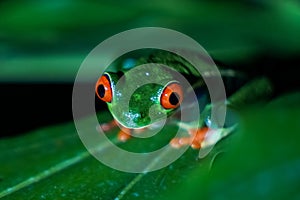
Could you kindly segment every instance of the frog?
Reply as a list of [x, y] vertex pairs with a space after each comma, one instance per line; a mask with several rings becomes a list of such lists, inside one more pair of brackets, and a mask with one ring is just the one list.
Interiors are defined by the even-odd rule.
[[[192, 126], [188, 123], [179, 121], [174, 122], [176, 125], [188, 133], [188, 136], [182, 137], [175, 137], [170, 140], [170, 145], [174, 148], [180, 148], [188, 145], [194, 149], [206, 148], [213, 145], [234, 131], [237, 125], [237, 122], [232, 123], [226, 127], [220, 127], [212, 123], [210, 114], [212, 106], [209, 101], [209, 95], [203, 79], [193, 66], [183, 58], [170, 52], [164, 52], [160, 51], [154, 53], [147, 57], [143, 57], [136, 61], [130, 60], [130, 67], [128, 63], [119, 68], [117, 72], [108, 71], [104, 72], [95, 85], [95, 93], [98, 99], [106, 103], [108, 108], [114, 119], [110, 122], [101, 124], [101, 128], [105, 131], [108, 131], [119, 125], [118, 140], [124, 142], [131, 138], [133, 133], [143, 134], [144, 130], [156, 125], [160, 120], [176, 115], [184, 99], [188, 97], [191, 90], [197, 93], [197, 97], [202, 100], [198, 102], [205, 102], [201, 106], [202, 113], [197, 126]], [[149, 70], [137, 70], [133, 73], [126, 73], [129, 71], [145, 63], [158, 63], [165, 64], [168, 68], [154, 66]], [[175, 72], [181, 73], [191, 84], [192, 88], [185, 88], [178, 79]], [[239, 73], [229, 73], [225, 70], [223, 76], [239, 76]], [[144, 80], [155, 80], [155, 83], [141, 84]], [[132, 93], [127, 100], [124, 96], [128, 93]], [[139, 79], [137, 86], [136, 83]]]

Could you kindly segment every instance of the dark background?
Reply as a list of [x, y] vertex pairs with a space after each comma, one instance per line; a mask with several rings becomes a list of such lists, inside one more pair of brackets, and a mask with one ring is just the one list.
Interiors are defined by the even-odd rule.
[[1, 101], [1, 114], [5, 123], [3, 123], [1, 136], [11, 136], [23, 133], [32, 129], [52, 124], [60, 123], [68, 121], [72, 119], [72, 109], [71, 105], [72, 99], [72, 84], [64, 84], [56, 83], [58, 84], [40, 83], [1, 83], [0, 88], [2, 94]]

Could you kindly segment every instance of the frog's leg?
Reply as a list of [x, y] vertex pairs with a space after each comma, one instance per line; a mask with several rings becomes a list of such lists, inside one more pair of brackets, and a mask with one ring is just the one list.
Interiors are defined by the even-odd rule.
[[203, 146], [202, 144], [206, 138], [207, 134], [212, 132], [205, 122], [205, 119], [209, 116], [211, 109], [211, 105], [206, 105], [204, 111], [205, 112], [202, 112], [201, 116], [205, 116], [200, 119], [199, 124], [201, 124], [200, 127], [195, 127], [195, 126], [185, 122], [175, 122], [178, 127], [182, 130], [188, 133], [188, 136], [186, 137], [174, 138], [170, 141], [170, 145], [175, 148], [180, 148], [187, 145], [191, 146], [194, 149], [199, 149]]
[[190, 145], [192, 148], [197, 149], [201, 148], [201, 145], [202, 143], [205, 139], [207, 132], [208, 134], [209, 129], [208, 127], [205, 127], [196, 129], [190, 128], [186, 130], [188, 131], [190, 136], [186, 137], [177, 138], [173, 138], [170, 142], [170, 145], [175, 148], [180, 148], [183, 146]]
[[188, 131], [190, 136], [186, 137], [177, 138], [173, 138], [170, 142], [170, 145], [175, 148], [179, 148], [184, 146], [189, 145], [194, 149], [206, 148], [214, 145], [223, 138], [230, 134], [231, 133], [236, 129], [237, 125], [238, 124], [236, 124], [229, 127], [223, 128], [214, 129], [212, 128], [208, 128], [207, 126], [196, 129], [194, 128], [188, 128], [187, 131]]
[[170, 145], [175, 148], [179, 148], [183, 146], [189, 145], [194, 149], [206, 148], [207, 147], [212, 146], [215, 144], [230, 133], [233, 132], [234, 127], [236, 126], [236, 122], [232, 123], [226, 128], [222, 128], [217, 125], [210, 120], [210, 115], [212, 107], [213, 106], [209, 104], [205, 106], [205, 107], [201, 114], [202, 118], [201, 116], [199, 123], [201, 127], [195, 127], [190, 124], [181, 122], [177, 122], [178, 127], [189, 134], [189, 136], [180, 138], [175, 138], [171, 140]]

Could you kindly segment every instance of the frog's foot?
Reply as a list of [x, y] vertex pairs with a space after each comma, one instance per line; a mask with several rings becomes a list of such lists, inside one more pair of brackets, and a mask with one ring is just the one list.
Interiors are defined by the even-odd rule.
[[126, 128], [122, 127], [118, 134], [118, 139], [119, 141], [124, 142], [131, 138], [131, 131], [133, 130]]
[[170, 145], [175, 148], [179, 148], [183, 146], [189, 145], [194, 149], [200, 149], [201, 147], [202, 142], [204, 141], [207, 134], [209, 130], [209, 128], [205, 127], [197, 129], [190, 129], [188, 130], [190, 135], [189, 137], [174, 138], [170, 141]]
[[118, 137], [118, 140], [124, 142], [128, 140], [130, 137], [131, 139], [131, 130], [127, 128], [123, 127], [121, 129], [121, 126], [118, 126], [118, 122], [116, 120], [112, 120], [112, 121], [105, 123], [102, 124], [97, 126], [97, 130], [101, 129], [102, 131], [107, 132], [113, 130], [115, 128], [120, 127], [120, 130], [117, 137]]
[[100, 124], [102, 125], [97, 125], [96, 129], [99, 131], [100, 129], [105, 132], [109, 131], [117, 127], [118, 125], [117, 126], [117, 122], [116, 120], [112, 120], [112, 121], [106, 123]]
[[237, 125], [238, 124], [234, 124], [233, 126], [225, 128], [212, 129], [212, 128], [205, 127], [197, 129], [189, 128], [187, 129], [190, 135], [189, 137], [175, 138], [171, 139], [170, 145], [175, 148], [179, 148], [183, 146], [189, 145], [193, 148], [195, 149], [206, 148], [214, 145], [223, 138], [230, 134], [236, 129]]

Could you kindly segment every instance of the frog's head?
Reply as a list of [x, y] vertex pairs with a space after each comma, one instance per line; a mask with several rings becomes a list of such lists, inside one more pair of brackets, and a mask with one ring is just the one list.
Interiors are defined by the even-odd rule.
[[[107, 103], [109, 109], [115, 119], [123, 126], [127, 128], [142, 128], [161, 120], [170, 115], [179, 107], [183, 99], [183, 91], [178, 81], [174, 81], [170, 77], [162, 76], [159, 74], [141, 73], [137, 73], [133, 76], [125, 76], [125, 78], [120, 79], [123, 74], [112, 73], [105, 72], [98, 81], [95, 88], [98, 98]], [[155, 79], [167, 79], [170, 81], [161, 81], [166, 83], [163, 85], [155, 83], [151, 83], [140, 85], [136, 83], [136, 79], [145, 80], [146, 78]]]

